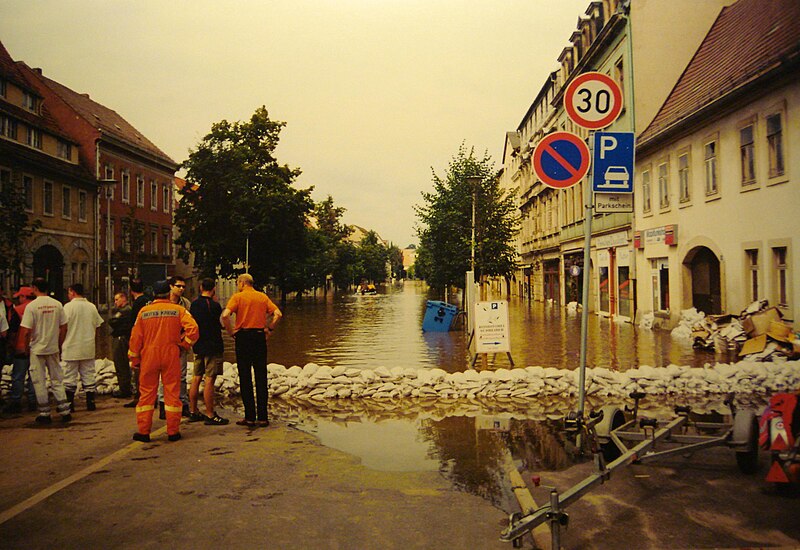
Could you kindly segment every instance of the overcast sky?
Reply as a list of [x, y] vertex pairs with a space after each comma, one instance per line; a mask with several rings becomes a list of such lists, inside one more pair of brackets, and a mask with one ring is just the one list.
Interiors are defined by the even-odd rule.
[[298, 187], [314, 186], [315, 201], [332, 195], [336, 204], [347, 209], [343, 221], [373, 230], [402, 248], [416, 240], [414, 206], [421, 203], [421, 192], [432, 190], [431, 169], [442, 175], [462, 141], [481, 154], [487, 150], [499, 169], [506, 131], [516, 129], [573, 31], [590, 0], [186, 0], [1, 0], [0, 5], [0, 39], [13, 58], [43, 69], [45, 75], [115, 110], [177, 162], [182, 162], [216, 121], [247, 120], [258, 107], [265, 104], [272, 119], [287, 122], [277, 153], [279, 161], [303, 170]]

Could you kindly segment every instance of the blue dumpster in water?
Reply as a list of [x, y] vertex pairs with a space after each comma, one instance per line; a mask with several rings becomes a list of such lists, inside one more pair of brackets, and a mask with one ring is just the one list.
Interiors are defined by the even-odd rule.
[[434, 301], [428, 300], [427, 307], [423, 322], [422, 328], [424, 332], [444, 332], [449, 331], [451, 324], [458, 311], [457, 307], [441, 301]]

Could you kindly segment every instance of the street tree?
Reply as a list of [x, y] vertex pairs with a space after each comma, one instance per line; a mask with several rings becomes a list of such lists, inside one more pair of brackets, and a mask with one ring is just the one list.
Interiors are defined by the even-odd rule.
[[195, 264], [203, 275], [231, 276], [240, 272], [248, 254], [246, 249], [249, 241], [249, 269], [259, 281], [274, 280], [284, 293], [303, 286], [304, 278], [298, 276], [299, 266], [308, 249], [307, 218], [313, 207], [309, 189], [296, 189], [293, 185], [301, 170], [279, 163], [274, 154], [285, 122], [271, 120], [266, 108], [262, 106], [246, 122], [230, 122], [223, 120], [212, 125], [211, 130], [190, 153], [183, 165], [187, 182], [183, 196], [175, 212], [175, 223], [181, 232], [176, 241], [181, 258], [187, 259], [191, 251], [195, 252]]
[[27, 250], [26, 241], [41, 224], [40, 220], [31, 220], [26, 212], [25, 197], [21, 184], [15, 184], [11, 181], [0, 181], [0, 272], [14, 273], [19, 277], [22, 273], [23, 261]]
[[397, 279], [405, 277], [403, 262], [403, 252], [394, 244], [391, 243], [387, 251], [388, 259], [392, 276]]
[[473, 148], [468, 149], [463, 143], [441, 177], [432, 170], [433, 192], [423, 192], [423, 204], [415, 207], [419, 221], [418, 234], [420, 241], [418, 274], [424, 271], [427, 282], [434, 287], [454, 286], [464, 288], [465, 274], [471, 267], [472, 248], [472, 210], [475, 205], [475, 278], [480, 281], [483, 276], [499, 276], [510, 277], [516, 267], [516, 254], [512, 240], [520, 228], [513, 195], [505, 193], [499, 186], [498, 175], [487, 152], [481, 157], [476, 156]]
[[375, 231], [368, 231], [361, 241], [358, 248], [358, 255], [361, 259], [361, 264], [362, 270], [361, 275], [363, 279], [375, 282], [382, 282], [386, 280], [387, 276], [388, 249], [380, 240]]

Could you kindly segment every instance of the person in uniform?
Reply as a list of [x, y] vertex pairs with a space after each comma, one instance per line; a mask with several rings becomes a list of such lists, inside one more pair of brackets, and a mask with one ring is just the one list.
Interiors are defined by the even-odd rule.
[[[265, 293], [257, 291], [253, 288], [253, 277], [248, 274], [242, 274], [237, 279], [238, 292], [231, 297], [222, 313], [221, 320], [227, 331], [235, 340], [235, 350], [240, 381], [240, 392], [245, 411], [245, 418], [237, 422], [238, 425], [254, 428], [257, 424], [263, 427], [268, 427], [267, 340], [282, 316], [281, 312]], [[254, 374], [257, 406], [253, 386]], [[235, 325], [231, 319], [231, 314], [235, 314]]]
[[183, 306], [172, 303], [169, 298], [170, 286], [167, 281], [158, 281], [153, 285], [154, 301], [142, 308], [134, 324], [131, 334], [128, 353], [132, 366], [140, 369], [139, 378], [139, 398], [136, 409], [138, 431], [132, 436], [135, 441], [149, 442], [158, 387], [160, 378], [163, 384], [168, 439], [173, 442], [181, 439], [180, 428], [182, 405], [180, 399], [180, 380], [181, 374], [180, 351], [189, 349], [200, 335], [197, 323]]

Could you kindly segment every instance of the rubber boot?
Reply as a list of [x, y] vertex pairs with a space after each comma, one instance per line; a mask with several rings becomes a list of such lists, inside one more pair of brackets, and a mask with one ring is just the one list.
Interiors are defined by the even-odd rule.
[[69, 403], [69, 409], [70, 413], [75, 412], [75, 408], [74, 403], [75, 393], [74, 391], [66, 390], [66, 396]]
[[92, 392], [86, 392], [86, 401], [87, 409], [88, 411], [92, 411], [96, 410], [96, 406], [94, 398], [96, 393]]

